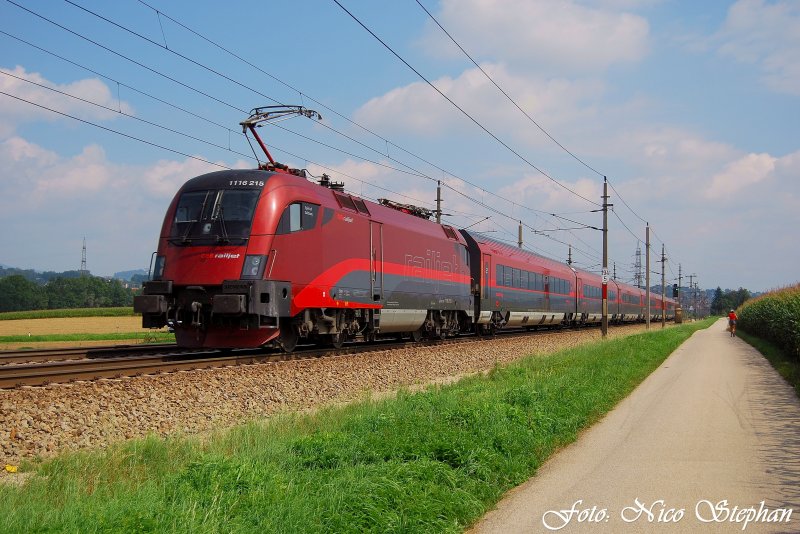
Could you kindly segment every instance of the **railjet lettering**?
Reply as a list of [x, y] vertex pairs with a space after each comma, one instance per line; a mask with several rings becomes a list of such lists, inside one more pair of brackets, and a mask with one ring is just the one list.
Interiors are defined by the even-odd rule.
[[200, 255], [200, 258], [205, 260], [210, 259], [239, 259], [242, 255], [239, 253], [205, 253]]
[[[789, 523], [793, 512], [792, 508], [778, 508], [770, 509], [762, 500], [758, 506], [742, 507], [730, 504], [726, 499], [714, 503], [708, 500], [700, 500], [695, 504], [694, 519], [702, 523], [732, 523], [744, 531], [753, 523]], [[542, 524], [549, 530], [557, 532], [572, 522], [581, 523], [595, 523], [610, 522], [615, 515], [606, 508], [584, 504], [584, 500], [576, 500], [569, 509], [549, 510], [542, 515]], [[689, 520], [685, 508], [669, 507], [662, 498], [649, 504], [636, 498], [631, 506], [624, 507], [619, 513], [619, 518], [625, 523], [678, 523], [685, 519]]]
[[404, 278], [420, 278], [426, 283], [431, 283], [438, 286], [452, 283], [454, 278], [454, 273], [458, 272], [458, 265], [456, 255], [452, 254], [452, 261], [442, 260], [440, 251], [427, 249], [425, 257], [408, 254], [404, 255]]

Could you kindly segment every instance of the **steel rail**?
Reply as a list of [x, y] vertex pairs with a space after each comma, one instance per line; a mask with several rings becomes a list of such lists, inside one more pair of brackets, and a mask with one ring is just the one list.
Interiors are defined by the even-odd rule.
[[38, 362], [66, 360], [88, 358], [104, 358], [115, 357], [122, 353], [128, 354], [141, 353], [156, 353], [176, 349], [176, 345], [172, 343], [159, 344], [117, 345], [82, 347], [75, 347], [5, 351], [0, 351], [0, 365], [15, 363]]

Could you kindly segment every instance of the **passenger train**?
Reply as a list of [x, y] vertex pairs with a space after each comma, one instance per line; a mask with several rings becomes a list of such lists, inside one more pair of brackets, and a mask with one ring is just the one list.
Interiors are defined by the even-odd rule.
[[[275, 163], [259, 139], [271, 162], [255, 170], [225, 170], [202, 175], [188, 180], [175, 195], [164, 218], [151, 279], [134, 300], [134, 310], [142, 315], [144, 328], [172, 327], [178, 346], [224, 348], [278, 346], [291, 352], [299, 342], [325, 343], [338, 347], [348, 340], [396, 336], [442, 338], [468, 332], [491, 333], [504, 328], [599, 324], [602, 316], [602, 277], [468, 230], [430, 221], [430, 211], [384, 200], [376, 203], [351, 194], [325, 176], [318, 182], [309, 181], [305, 172]], [[623, 323], [646, 319], [645, 291], [610, 279], [608, 286], [608, 314], [610, 322]], [[651, 297], [651, 320], [674, 318], [675, 300]]]

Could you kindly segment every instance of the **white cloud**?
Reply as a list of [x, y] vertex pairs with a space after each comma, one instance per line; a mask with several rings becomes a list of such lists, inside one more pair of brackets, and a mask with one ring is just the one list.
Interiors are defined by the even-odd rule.
[[[133, 107], [125, 101], [119, 101], [106, 84], [97, 79], [85, 79], [65, 84], [58, 84], [44, 78], [40, 73], [28, 72], [22, 66], [17, 66], [12, 69], [0, 67], [0, 91], [7, 93], [41, 106], [89, 120], [108, 120], [118, 116], [117, 112], [101, 108], [24, 81], [28, 80], [115, 110], [120, 110], [125, 113], [133, 114]], [[14, 98], [0, 94], [0, 138], [12, 135], [18, 125], [22, 123], [36, 121], [52, 121], [65, 118], [60, 115]]]
[[599, 203], [602, 190], [600, 181], [582, 178], [572, 182], [560, 180], [561, 186], [541, 174], [528, 174], [520, 180], [500, 189], [499, 194], [506, 198], [512, 199], [518, 204], [549, 212], [561, 212], [578, 209], [584, 209], [591, 205], [575, 194]]
[[773, 157], [768, 154], [755, 154], [751, 153], [738, 160], [731, 162], [724, 170], [713, 177], [712, 182], [705, 192], [706, 197], [712, 199], [743, 194], [741, 190], [763, 181], [774, 171], [777, 158]]
[[[648, 53], [649, 24], [644, 18], [630, 13], [618, 12], [619, 8], [631, 2], [593, 2], [600, 5], [588, 6], [569, 0], [542, 0], [534, 2], [527, 0], [444, 0], [437, 17], [453, 36], [476, 58], [507, 61], [517, 68], [549, 68], [555, 72], [574, 71], [601, 71], [614, 64], [637, 62]], [[440, 53], [461, 54], [432, 22], [422, 42], [430, 50]]]
[[[567, 129], [571, 126], [583, 122], [597, 112], [591, 106], [605, 91], [605, 85], [597, 80], [569, 80], [561, 78], [544, 80], [530, 76], [513, 75], [503, 65], [485, 64], [481, 67], [514, 99], [516, 103], [540, 124], [544, 124], [548, 129]], [[368, 125], [381, 126], [386, 129], [388, 124], [395, 132], [406, 132], [433, 138], [448, 132], [452, 138], [453, 133], [480, 132], [479, 128], [452, 106], [424, 82], [415, 82], [406, 86], [397, 88], [370, 100], [355, 112], [355, 120]], [[506, 101], [488, 79], [476, 67], [465, 71], [456, 78], [446, 76], [433, 81], [434, 85], [477, 120], [506, 139], [510, 135], [532, 143], [551, 144], [511, 103]]]
[[731, 57], [741, 62], [755, 64], [761, 69], [765, 83], [774, 91], [796, 95], [800, 95], [800, 3], [794, 0], [773, 2], [768, 3], [763, 0], [739, 0], [729, 10], [725, 23], [716, 37], [722, 43], [719, 50], [722, 55]]
[[224, 169], [195, 159], [186, 159], [182, 161], [160, 160], [143, 170], [140, 176], [133, 185], [137, 191], [144, 191], [153, 196], [170, 199], [187, 179], [198, 175]]
[[[97, 274], [110, 274], [117, 270], [146, 266], [149, 255], [155, 245], [166, 208], [179, 187], [191, 177], [221, 168], [189, 158], [176, 162], [164, 160], [145, 165], [122, 165], [109, 161], [104, 150], [96, 145], [88, 145], [75, 155], [60, 155], [21, 137], [17, 136], [0, 142], [0, 164], [4, 179], [0, 181], [0, 226], [16, 230], [0, 233], [0, 249], [13, 251], [13, 266], [63, 270], [72, 251], [71, 247], [85, 236], [94, 250], [94, 261], [90, 261], [90, 269]], [[31, 243], [45, 243], [46, 247], [32, 246]], [[245, 162], [236, 162], [235, 167], [245, 166]]]

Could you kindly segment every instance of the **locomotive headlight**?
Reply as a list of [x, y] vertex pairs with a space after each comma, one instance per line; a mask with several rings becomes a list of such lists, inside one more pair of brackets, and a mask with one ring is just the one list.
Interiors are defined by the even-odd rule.
[[243, 268], [242, 267], [241, 279], [262, 279], [267, 261], [267, 256], [263, 255], [247, 255], [245, 258]]
[[157, 256], [156, 259], [153, 272], [153, 280], [161, 280], [163, 276], [164, 272], [166, 256]]

